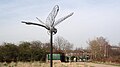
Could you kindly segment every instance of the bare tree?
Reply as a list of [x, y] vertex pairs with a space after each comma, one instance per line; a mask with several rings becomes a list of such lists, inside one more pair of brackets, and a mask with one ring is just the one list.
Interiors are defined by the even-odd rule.
[[62, 37], [59, 36], [55, 38], [55, 40], [54, 44], [58, 50], [64, 50], [66, 53], [67, 50], [71, 50], [73, 48], [73, 44], [72, 44], [68, 41], [66, 40]]
[[55, 42], [54, 43], [57, 49], [62, 49], [62, 47], [64, 42], [64, 38], [59, 36], [55, 38]]
[[99, 46], [100, 45], [98, 45], [96, 40], [91, 40], [93, 41], [89, 41], [89, 47], [91, 52], [92, 58], [93, 59], [97, 58], [97, 56], [98, 56], [100, 51]]
[[109, 53], [110, 49], [110, 45], [109, 44], [104, 37], [97, 37], [97, 38], [88, 42], [90, 50], [91, 50], [92, 57], [93, 59], [98, 58], [96, 59], [101, 59], [105, 57], [108, 57], [110, 52]]

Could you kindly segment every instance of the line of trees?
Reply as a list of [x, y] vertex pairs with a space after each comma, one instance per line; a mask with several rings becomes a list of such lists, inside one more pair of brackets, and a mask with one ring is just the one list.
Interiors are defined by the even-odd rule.
[[[24, 62], [29, 61], [45, 61], [46, 59], [46, 53], [47, 55], [50, 51], [50, 43], [43, 43], [40, 41], [33, 41], [29, 42], [25, 41], [21, 41], [20, 43], [19, 41], [19, 44], [10, 43], [4, 42], [4, 43], [0, 45], [0, 62], [8, 62], [15, 61], [13, 62], [22, 61]], [[55, 42], [53, 46], [53, 51], [56, 50], [60, 50], [58, 49], [63, 50], [68, 50], [72, 49], [73, 45], [71, 44], [66, 40], [62, 37], [59, 37], [59, 36], [55, 38]], [[61, 45], [61, 47], [59, 46], [57, 45]], [[60, 40], [62, 41], [59, 41]]]
[[[46, 53], [47, 55], [50, 51], [50, 43], [43, 43], [40, 41], [33, 41], [29, 42], [25, 41], [22, 41], [18, 44], [10, 43], [4, 42], [4, 43], [0, 45], [0, 62], [6, 62], [4, 61], [8, 62], [15, 61], [15, 62], [20, 61], [45, 61], [46, 59]], [[86, 50], [90, 53], [88, 53], [93, 61], [104, 61], [104, 62], [108, 61], [112, 62], [116, 62], [120, 63], [120, 44], [119, 42], [119, 46], [111, 46], [107, 40], [103, 37], [98, 37], [92, 40], [90, 40], [87, 42], [89, 45], [88, 49], [79, 49], [81, 50], [77, 51], [77, 55], [79, 53], [80, 55], [84, 54], [83, 50]], [[72, 44], [68, 41], [62, 37], [59, 36], [55, 38], [53, 48], [53, 52], [54, 50], [61, 51], [64, 53], [69, 53], [73, 52], [74, 54], [73, 45], [74, 44]]]
[[19, 61], [45, 61], [45, 57], [47, 53], [46, 49], [48, 49], [46, 48], [48, 47], [44, 48], [43, 43], [42, 43], [39, 41], [25, 42], [21, 41], [23, 42], [20, 42], [20, 44], [18, 46], [12, 43], [4, 43], [1, 45], [0, 46], [0, 62], [5, 62], [5, 61], [7, 62], [16, 61], [14, 62]]

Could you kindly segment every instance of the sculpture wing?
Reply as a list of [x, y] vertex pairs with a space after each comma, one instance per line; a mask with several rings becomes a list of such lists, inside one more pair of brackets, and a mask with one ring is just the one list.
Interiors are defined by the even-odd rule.
[[59, 10], [59, 6], [57, 4], [53, 9], [48, 16], [46, 20], [46, 25], [50, 27], [51, 25], [52, 27], [55, 21], [55, 18], [58, 13]]
[[47, 29], [48, 30], [50, 30], [50, 28], [41, 24], [34, 23], [30, 22], [22, 21], [21, 22], [26, 24], [29, 25], [35, 25], [43, 27]]
[[63, 21], [69, 17], [73, 15], [73, 13], [70, 13], [70, 14], [57, 20], [54, 24], [54, 26], [58, 25], [59, 23]]

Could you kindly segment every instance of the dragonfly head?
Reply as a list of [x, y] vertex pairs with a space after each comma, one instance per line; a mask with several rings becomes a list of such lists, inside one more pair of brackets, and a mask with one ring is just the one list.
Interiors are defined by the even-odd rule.
[[54, 27], [53, 26], [49, 31], [50, 34], [50, 30], [53, 32], [53, 35], [57, 33], [57, 29]]
[[57, 33], [57, 29], [55, 28], [53, 28], [53, 34], [56, 34]]

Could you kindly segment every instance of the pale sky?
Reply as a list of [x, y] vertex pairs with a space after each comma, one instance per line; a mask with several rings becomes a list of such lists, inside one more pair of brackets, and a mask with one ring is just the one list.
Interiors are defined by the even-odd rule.
[[56, 19], [58, 19], [72, 12], [74, 12], [74, 15], [64, 21], [57, 26], [58, 31], [56, 35], [54, 35], [54, 38], [58, 36], [61, 36], [70, 42], [74, 44], [74, 47], [87, 47], [88, 45], [86, 42], [86, 41], [94, 39], [95, 37], [99, 37], [101, 36], [105, 37], [110, 44], [113, 45], [117, 45], [120, 41], [120, 0], [1, 0], [0, 3], [0, 43], [5, 42], [9, 42], [16, 43], [20, 41], [28, 41], [39, 40], [42, 42], [49, 42], [49, 36], [44, 28], [36, 26], [29, 26], [21, 23], [22, 20], [27, 21], [31, 21], [39, 23], [37, 19], [34, 17], [39, 17], [41, 20], [45, 22], [48, 15], [51, 11], [52, 9], [55, 5], [59, 5], [60, 9], [59, 11]]

